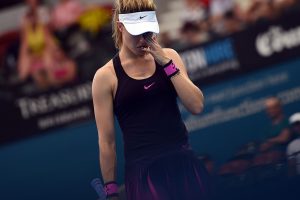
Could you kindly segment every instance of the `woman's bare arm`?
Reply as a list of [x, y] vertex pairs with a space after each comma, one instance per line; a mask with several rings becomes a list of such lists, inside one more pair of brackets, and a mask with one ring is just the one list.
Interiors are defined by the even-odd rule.
[[92, 87], [92, 92], [95, 117], [98, 133], [100, 157], [100, 164], [102, 175], [104, 182], [112, 181], [116, 181], [116, 159], [115, 136], [114, 124], [113, 107], [113, 95], [112, 74], [107, 66], [106, 66], [99, 69], [96, 73], [93, 80]]

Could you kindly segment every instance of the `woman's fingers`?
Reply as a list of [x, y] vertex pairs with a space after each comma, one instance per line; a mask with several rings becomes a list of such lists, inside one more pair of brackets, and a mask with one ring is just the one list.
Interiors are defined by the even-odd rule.
[[147, 32], [148, 33], [144, 33], [143, 36], [145, 40], [150, 47], [159, 46], [156, 40], [153, 39], [153, 33]]

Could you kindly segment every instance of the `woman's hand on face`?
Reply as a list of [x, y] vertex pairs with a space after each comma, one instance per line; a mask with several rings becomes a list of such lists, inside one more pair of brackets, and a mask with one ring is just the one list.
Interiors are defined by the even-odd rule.
[[162, 48], [159, 44], [156, 39], [156, 37], [153, 37], [153, 33], [150, 32], [144, 33], [143, 36], [146, 42], [149, 47], [144, 50], [151, 54], [158, 63], [163, 66], [163, 65], [167, 64], [170, 60], [170, 58], [168, 58]]

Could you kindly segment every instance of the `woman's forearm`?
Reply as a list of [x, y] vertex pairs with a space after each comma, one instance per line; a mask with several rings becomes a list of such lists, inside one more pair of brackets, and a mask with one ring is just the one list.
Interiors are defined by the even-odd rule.
[[101, 149], [100, 150], [100, 163], [101, 171], [104, 182], [115, 181], [116, 179], [116, 155], [115, 148], [113, 147], [105, 150]]
[[174, 86], [178, 96], [181, 101], [188, 111], [189, 111], [193, 114], [199, 114], [203, 109], [204, 101], [204, 97], [202, 91], [196, 86], [185, 76], [179, 73], [179, 74], [171, 78], [171, 80]]

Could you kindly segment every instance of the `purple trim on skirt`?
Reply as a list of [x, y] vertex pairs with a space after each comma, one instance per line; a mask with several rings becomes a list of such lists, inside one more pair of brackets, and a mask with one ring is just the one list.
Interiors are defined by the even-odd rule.
[[126, 195], [128, 200], [202, 200], [206, 200], [210, 199], [210, 184], [209, 175], [199, 159], [195, 156], [193, 152], [184, 147], [181, 149], [166, 153], [150, 159], [144, 162], [139, 162], [132, 166], [126, 168], [125, 182], [126, 188]]

